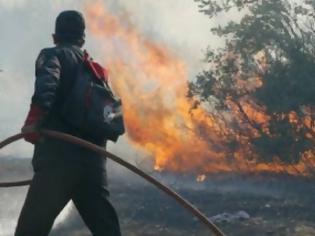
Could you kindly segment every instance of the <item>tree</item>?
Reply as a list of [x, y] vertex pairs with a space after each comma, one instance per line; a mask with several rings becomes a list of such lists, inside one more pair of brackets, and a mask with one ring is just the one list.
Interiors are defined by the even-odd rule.
[[281, 161], [290, 164], [294, 164], [308, 159], [309, 163], [315, 163], [314, 151], [315, 125], [314, 121], [315, 111], [315, 40], [314, 1], [306, 0], [297, 1], [277, 0], [195, 0], [199, 5], [200, 12], [204, 13], [211, 19], [219, 16], [224, 17], [231, 12], [238, 12], [241, 21], [231, 21], [224, 25], [218, 25], [210, 30], [226, 41], [225, 47], [218, 49], [207, 49], [206, 60], [209, 65], [209, 69], [202, 72], [198, 75], [195, 81], [189, 84], [189, 96], [197, 101], [197, 104], [206, 104], [209, 108], [209, 115], [216, 116], [217, 120], [224, 121], [230, 129], [228, 140], [230, 152], [240, 151], [250, 160], [254, 159], [263, 162]]

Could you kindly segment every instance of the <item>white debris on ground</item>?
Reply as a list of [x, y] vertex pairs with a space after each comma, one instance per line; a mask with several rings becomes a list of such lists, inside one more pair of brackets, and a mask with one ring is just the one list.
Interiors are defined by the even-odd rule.
[[209, 218], [212, 222], [219, 223], [232, 223], [237, 221], [241, 221], [250, 219], [250, 215], [247, 212], [243, 211], [239, 211], [235, 213], [226, 213], [226, 212], [213, 216]]

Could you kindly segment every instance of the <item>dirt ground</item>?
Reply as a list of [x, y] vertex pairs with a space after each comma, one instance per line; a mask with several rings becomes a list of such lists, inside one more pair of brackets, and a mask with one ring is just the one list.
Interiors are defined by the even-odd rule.
[[[236, 236], [315, 236], [315, 186], [314, 179], [309, 179], [298, 177], [263, 174], [251, 176], [224, 174], [213, 176], [208, 176], [204, 182], [198, 183], [195, 175], [182, 175], [166, 173], [151, 173], [157, 178], [171, 187], [191, 202], [209, 217], [220, 216], [224, 213], [232, 216], [241, 211], [248, 215], [245, 219], [222, 220], [216, 223], [227, 235]], [[110, 173], [110, 182], [111, 200], [118, 212], [122, 230], [124, 236], [203, 236], [212, 235], [203, 224], [198, 221], [174, 201], [151, 185], [132, 174], [118, 172]], [[26, 193], [27, 188], [0, 189], [0, 236], [9, 236], [13, 235], [15, 224]], [[86, 236], [90, 235], [74, 208], [70, 206], [61, 215], [57, 220], [51, 236]], [[27, 161], [1, 159], [0, 172], [0, 181], [17, 178], [31, 177], [31, 171], [29, 167], [25, 168]]]
[[[315, 236], [315, 208], [314, 204], [315, 194], [315, 185], [313, 180], [295, 177], [262, 175], [258, 176], [212, 176], [202, 183], [198, 183], [190, 176], [176, 176], [159, 174], [161, 181], [167, 183], [201, 210], [209, 217], [227, 213], [232, 215], [240, 211], [248, 213], [248, 219], [238, 219], [216, 223], [227, 235], [236, 236]], [[204, 225], [199, 222], [173, 200], [150, 185], [141, 181], [129, 182], [127, 179], [111, 179], [111, 199], [119, 214], [123, 235], [128, 236], [202, 236], [211, 235]], [[73, 213], [68, 222], [68, 226], [79, 218]], [[82, 231], [76, 235], [83, 235]]]

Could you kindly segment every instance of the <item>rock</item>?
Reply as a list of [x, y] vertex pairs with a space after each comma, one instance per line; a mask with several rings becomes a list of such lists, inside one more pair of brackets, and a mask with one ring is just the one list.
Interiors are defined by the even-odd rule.
[[238, 221], [246, 220], [250, 219], [250, 215], [247, 212], [243, 211], [239, 211], [233, 214], [231, 213], [224, 213], [220, 214], [210, 217], [210, 220], [217, 223], [232, 223]]
[[313, 227], [308, 226], [304, 225], [300, 225], [300, 226], [295, 227], [295, 232], [294, 236], [314, 236], [315, 234], [315, 228]]

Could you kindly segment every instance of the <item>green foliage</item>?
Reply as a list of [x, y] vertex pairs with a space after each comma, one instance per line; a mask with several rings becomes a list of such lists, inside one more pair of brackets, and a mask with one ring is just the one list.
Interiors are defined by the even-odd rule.
[[[314, 12], [315, 2], [308, 0], [295, 1], [287, 0], [194, 0], [199, 4], [200, 12], [206, 14], [211, 19], [216, 17], [227, 18], [231, 12], [240, 16], [240, 21], [231, 21], [226, 24], [213, 27], [211, 31], [226, 41], [226, 47], [218, 49], [209, 48], [206, 54], [206, 60], [211, 68], [198, 74], [196, 81], [189, 84], [189, 95], [202, 102], [207, 102], [214, 108], [213, 113], [226, 114], [217, 118], [227, 117], [226, 122], [231, 126], [234, 139], [230, 137], [232, 143], [237, 143], [239, 149], [244, 148], [244, 144], [239, 138], [246, 139], [251, 151], [248, 155], [258, 157], [261, 161], [266, 162], [276, 159], [289, 163], [297, 163], [305, 152], [314, 148], [315, 85], [315, 29]], [[263, 118], [259, 119], [252, 113], [263, 114]], [[306, 123], [304, 119], [311, 119], [311, 125]]]

